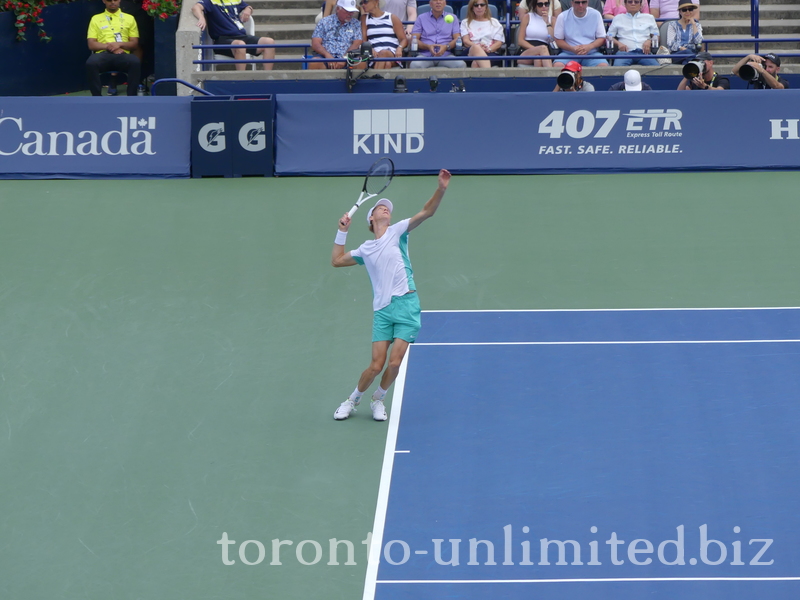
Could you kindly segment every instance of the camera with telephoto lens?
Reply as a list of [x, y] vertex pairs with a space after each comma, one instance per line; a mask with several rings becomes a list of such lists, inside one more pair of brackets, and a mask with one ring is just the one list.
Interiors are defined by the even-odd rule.
[[574, 72], [568, 71], [563, 71], [557, 78], [557, 85], [563, 90], [570, 90], [575, 86], [576, 82], [576, 76]]
[[746, 64], [741, 67], [740, 68], [738, 73], [740, 78], [746, 81], [751, 83], [755, 83], [762, 79], [761, 74], [750, 64]]
[[683, 68], [682, 73], [685, 78], [690, 80], [694, 78], [705, 74], [707, 67], [705, 61], [701, 60], [697, 60], [686, 63]]

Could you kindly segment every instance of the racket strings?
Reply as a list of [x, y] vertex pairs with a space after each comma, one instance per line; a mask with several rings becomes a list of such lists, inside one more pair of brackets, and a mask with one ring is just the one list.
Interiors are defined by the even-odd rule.
[[389, 159], [382, 160], [375, 164], [368, 174], [365, 183], [365, 189], [369, 194], [376, 195], [386, 189], [391, 181], [393, 176], [393, 165]]

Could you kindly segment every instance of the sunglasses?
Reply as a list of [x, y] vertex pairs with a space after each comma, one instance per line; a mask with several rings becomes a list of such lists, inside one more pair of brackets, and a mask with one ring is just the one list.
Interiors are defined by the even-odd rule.
[[583, 5], [588, 4], [588, 0], [573, 0], [572, 3], [574, 5]]
[[689, 7], [683, 8], [680, 9], [681, 12], [693, 12], [695, 9], [694, 5], [693, 7]]
[[473, 5], [475, 6], [473, 7], [485, 7], [488, 5], [484, 3], [477, 3]]
[[626, 0], [627, 5], [628, 4], [637, 5], [642, 3], [641, 0]]
[[548, 7], [550, 6], [550, 2], [537, 2], [536, 5], [538, 7]]

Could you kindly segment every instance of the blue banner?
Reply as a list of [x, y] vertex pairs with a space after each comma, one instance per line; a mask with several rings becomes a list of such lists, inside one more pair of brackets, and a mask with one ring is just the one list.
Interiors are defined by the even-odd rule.
[[121, 178], [188, 177], [190, 172], [190, 111], [191, 97], [138, 97], [106, 98], [79, 97], [71, 98], [6, 97], [0, 99], [0, 178]]
[[411, 93], [344, 95], [278, 95], [276, 123], [276, 175], [362, 175], [376, 158], [387, 155], [394, 160], [398, 174], [432, 173], [443, 167], [462, 173], [540, 173], [744, 169], [795, 169], [800, 167], [799, 91], [752, 90], [715, 92], [652, 91], [633, 93]]

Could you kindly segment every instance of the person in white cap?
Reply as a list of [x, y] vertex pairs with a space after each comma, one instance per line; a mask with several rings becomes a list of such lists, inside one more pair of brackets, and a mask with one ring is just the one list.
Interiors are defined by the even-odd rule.
[[351, 220], [347, 212], [339, 219], [339, 227], [333, 248], [331, 263], [334, 267], [365, 266], [373, 287], [373, 335], [371, 363], [361, 375], [354, 391], [335, 411], [334, 419], [343, 420], [349, 417], [377, 376], [383, 371], [379, 386], [372, 396], [371, 408], [374, 421], [387, 420], [384, 399], [387, 389], [395, 380], [409, 344], [415, 341], [420, 328], [420, 306], [408, 253], [408, 234], [436, 212], [450, 182], [451, 174], [443, 169], [438, 172], [438, 187], [419, 213], [410, 218], [391, 224], [393, 206], [390, 200], [382, 198], [367, 212], [367, 223], [375, 238], [346, 253], [344, 247]]
[[[320, 20], [317, 24], [312, 35], [311, 50], [317, 58], [330, 59], [343, 59], [335, 62], [310, 61], [309, 69], [336, 69], [345, 68], [347, 53], [360, 47], [362, 40], [362, 33], [360, 21], [356, 16], [361, 14], [355, 0], [338, 0], [336, 12]], [[353, 67], [361, 69], [366, 68], [366, 63], [358, 63]]]
[[641, 81], [641, 75], [637, 70], [631, 69], [624, 74], [624, 81], [613, 84], [609, 89], [609, 91], [652, 91], [652, 87]]

